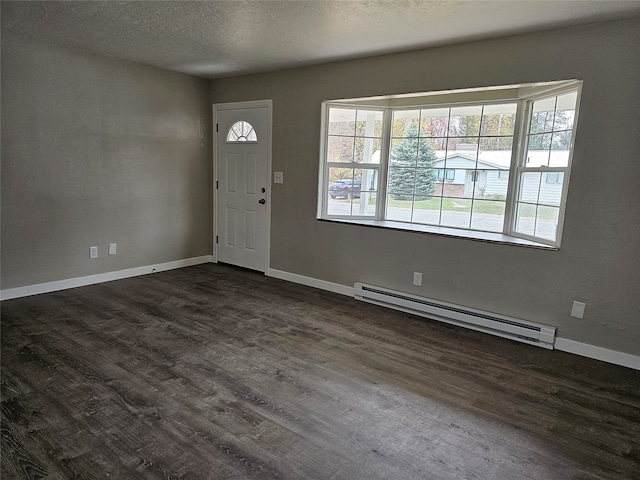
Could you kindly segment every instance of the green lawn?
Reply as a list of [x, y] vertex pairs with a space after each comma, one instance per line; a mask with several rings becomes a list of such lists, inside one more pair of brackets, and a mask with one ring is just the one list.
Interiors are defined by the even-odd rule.
[[[438, 210], [442, 207], [442, 211], [458, 211], [462, 212], [469, 211], [471, 204], [471, 199], [457, 198], [449, 198], [433, 197], [428, 200], [415, 201], [414, 209], [427, 210]], [[505, 202], [498, 201], [475, 199], [473, 206], [474, 213], [490, 214], [504, 216]], [[557, 208], [540, 206], [538, 210], [538, 215], [540, 219], [549, 220], [555, 219], [557, 215]], [[392, 199], [388, 199], [388, 206], [395, 208], [412, 208], [412, 202]], [[524, 205], [521, 212], [522, 217], [534, 217], [536, 213], [535, 205]], [[369, 201], [370, 206], [375, 204], [375, 197]]]
[[[446, 198], [434, 197], [429, 200], [416, 201], [414, 204], [414, 209], [427, 210], [439, 210], [441, 207], [443, 211], [468, 211], [471, 206], [471, 199], [453, 198]], [[504, 202], [497, 201], [475, 200], [474, 205], [474, 212], [480, 213], [500, 215], [504, 215]], [[411, 208], [413, 202], [390, 199], [389, 206], [399, 208]]]

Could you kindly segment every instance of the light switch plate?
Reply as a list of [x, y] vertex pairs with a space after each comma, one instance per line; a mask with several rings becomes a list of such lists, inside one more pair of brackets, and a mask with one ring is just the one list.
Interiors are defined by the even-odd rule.
[[109, 246], [108, 254], [111, 255], [116, 255], [117, 248], [117, 244], [115, 243], [110, 243]]

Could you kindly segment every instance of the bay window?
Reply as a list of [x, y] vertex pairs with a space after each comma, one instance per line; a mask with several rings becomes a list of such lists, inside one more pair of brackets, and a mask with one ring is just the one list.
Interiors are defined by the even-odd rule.
[[559, 248], [561, 237], [581, 83], [576, 81], [511, 86], [324, 102], [318, 212], [321, 219], [466, 237]]

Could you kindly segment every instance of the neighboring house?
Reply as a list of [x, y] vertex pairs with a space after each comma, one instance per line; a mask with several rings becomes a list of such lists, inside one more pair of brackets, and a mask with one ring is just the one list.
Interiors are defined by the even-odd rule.
[[[502, 154], [499, 158], [496, 154], [490, 161], [478, 158], [476, 163], [476, 152], [468, 151], [460, 151], [450, 152], [445, 159], [445, 151], [436, 151], [437, 159], [433, 166], [437, 169], [437, 182], [435, 196], [471, 197], [471, 196], [494, 199], [505, 199], [508, 185], [510, 154], [508, 158], [501, 152], [482, 152]], [[501, 157], [505, 157], [503, 162]]]
[[[508, 186], [511, 157], [511, 151], [489, 151], [479, 152], [476, 164], [476, 151], [458, 150], [453, 152], [436, 151], [437, 161], [433, 164], [437, 171], [436, 196], [465, 197], [471, 197], [498, 200], [505, 200]], [[530, 172], [523, 183], [523, 188], [520, 199], [534, 201], [538, 199], [538, 191], [541, 202], [556, 206], [560, 202], [563, 180], [561, 172], [545, 172], [540, 174]], [[566, 152], [529, 151], [530, 164], [538, 165], [546, 164], [548, 159], [551, 166], [559, 166], [566, 162]]]

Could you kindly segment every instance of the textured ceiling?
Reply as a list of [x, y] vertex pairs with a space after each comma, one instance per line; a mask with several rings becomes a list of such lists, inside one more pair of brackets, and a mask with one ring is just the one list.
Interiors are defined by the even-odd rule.
[[211, 78], [290, 67], [506, 35], [563, 26], [605, 21], [640, 15], [640, 1], [606, 1], [582, 0], [560, 1], [520, 0], [503, 1], [451, 0], [334, 1], [330, 0], [304, 1], [253, 1], [63, 1], [2, 2], [1, 21], [3, 30], [181, 72]]

